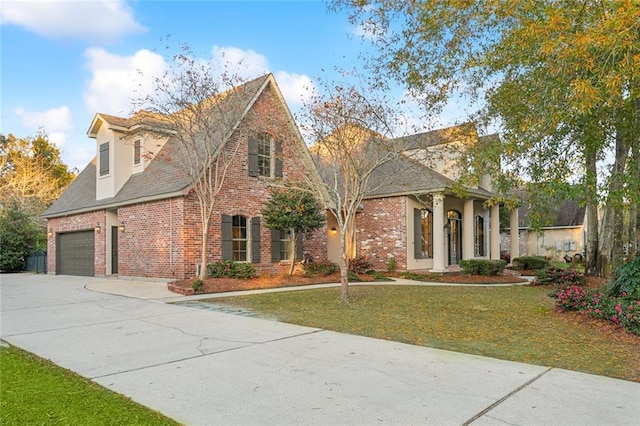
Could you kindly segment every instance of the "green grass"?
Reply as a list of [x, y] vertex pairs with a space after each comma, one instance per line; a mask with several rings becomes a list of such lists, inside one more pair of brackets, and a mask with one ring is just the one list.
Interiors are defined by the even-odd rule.
[[18, 348], [12, 346], [0, 348], [0, 424], [5, 425], [179, 425], [175, 421], [138, 404], [119, 394], [115, 393], [54, 364]]
[[497, 287], [365, 286], [350, 286], [352, 302], [349, 306], [339, 302], [339, 289], [333, 288], [253, 295], [211, 300], [215, 303], [242, 306], [260, 314], [291, 323], [348, 333], [497, 358], [591, 373], [640, 382], [640, 341], [634, 336], [604, 328], [600, 328], [569, 315], [555, 312], [553, 299], [547, 296], [549, 289], [529, 286]]

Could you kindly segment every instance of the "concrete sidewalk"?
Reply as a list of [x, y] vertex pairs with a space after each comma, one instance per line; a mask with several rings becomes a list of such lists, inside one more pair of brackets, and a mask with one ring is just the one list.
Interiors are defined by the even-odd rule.
[[163, 303], [169, 300], [189, 300], [169, 292], [158, 283], [80, 277], [20, 274], [0, 275], [1, 339], [37, 354], [188, 425], [338, 424], [529, 425], [637, 425], [639, 420], [640, 384], [592, 375], [481, 357], [326, 331], [271, 321]]

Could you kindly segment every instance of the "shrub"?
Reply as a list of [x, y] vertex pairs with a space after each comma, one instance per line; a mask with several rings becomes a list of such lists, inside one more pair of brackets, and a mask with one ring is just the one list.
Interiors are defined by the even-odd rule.
[[354, 272], [355, 271], [350, 270], [349, 269], [347, 277], [348, 281], [355, 282], [359, 282], [363, 280]]
[[256, 272], [254, 267], [251, 263], [237, 262], [230, 260], [224, 260], [209, 264], [207, 267], [208, 276], [215, 278], [222, 278], [224, 277], [242, 279], [248, 279], [256, 277]]
[[371, 264], [364, 256], [360, 256], [349, 261], [349, 270], [355, 273], [361, 273], [359, 274], [365, 273], [372, 268]]
[[373, 279], [376, 281], [394, 281], [382, 273], [377, 271], [370, 271], [368, 272], [372, 279]]
[[195, 280], [194, 280], [191, 287], [195, 292], [199, 292], [203, 288], [204, 284], [203, 280], [197, 279]]
[[305, 263], [303, 266], [303, 269], [306, 276], [313, 276], [318, 275], [325, 276], [330, 275], [338, 270], [338, 265], [326, 259], [322, 261]]
[[587, 315], [592, 317], [610, 321], [620, 326], [628, 332], [635, 334], [640, 335], [640, 300], [631, 297], [622, 291], [619, 297], [612, 296], [608, 296], [603, 292], [595, 290], [588, 290], [575, 286], [571, 286], [567, 288], [559, 290], [556, 295], [556, 306], [560, 312], [575, 311], [582, 315]]
[[571, 286], [584, 286], [587, 281], [585, 275], [575, 269], [547, 268], [546, 269], [538, 270], [536, 278], [530, 283], [533, 285], [554, 285], [558, 289], [564, 289]]
[[386, 265], [386, 271], [390, 273], [395, 271], [396, 269], [396, 261], [395, 257], [390, 257], [387, 262]]
[[501, 274], [506, 266], [507, 262], [501, 259], [499, 260], [477, 259], [460, 260], [460, 266], [464, 273], [474, 275], [492, 276]]
[[517, 268], [521, 270], [536, 270], [548, 268], [550, 264], [549, 260], [545, 259], [544, 257], [538, 256], [521, 256], [523, 257], [514, 258], [512, 261]]
[[630, 297], [640, 299], [640, 257], [636, 257], [636, 258], [616, 268], [613, 273], [613, 279], [607, 293], [613, 296], [620, 296], [623, 292]]

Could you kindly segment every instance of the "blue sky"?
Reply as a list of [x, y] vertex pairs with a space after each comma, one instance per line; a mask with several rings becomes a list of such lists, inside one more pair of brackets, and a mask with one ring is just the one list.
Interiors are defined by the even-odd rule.
[[[4, 0], [0, 4], [1, 100], [0, 133], [19, 137], [34, 136], [42, 128], [61, 149], [63, 161], [71, 167], [83, 168], [95, 154], [94, 140], [87, 137], [86, 132], [94, 115], [99, 112], [125, 117], [131, 114], [131, 99], [139, 68], [146, 75], [158, 74], [171, 59], [163, 56], [166, 35], [170, 35], [172, 45], [187, 43], [198, 57], [241, 59], [249, 67], [243, 71], [250, 78], [273, 72], [291, 110], [295, 113], [300, 108], [303, 87], [312, 87], [317, 77], [337, 66], [347, 69], [360, 66], [359, 54], [371, 47], [358, 34], [358, 29], [349, 24], [346, 13], [329, 12], [325, 3], [318, 0], [262, 1], [225, 1], [23, 0]], [[455, 118], [455, 107], [445, 110], [441, 124], [450, 124]]]

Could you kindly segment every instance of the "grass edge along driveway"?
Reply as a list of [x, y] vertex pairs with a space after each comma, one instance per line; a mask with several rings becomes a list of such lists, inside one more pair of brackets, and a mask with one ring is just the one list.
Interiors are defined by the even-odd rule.
[[116, 425], [180, 425], [176, 422], [155, 411], [136, 403], [122, 395], [111, 391], [62, 367], [57, 366], [51, 362], [14, 346], [7, 346], [3, 343], [0, 347], [1, 384], [0, 389], [0, 424], [13, 425], [41, 424]]
[[621, 329], [571, 314], [560, 314], [555, 311], [553, 299], [547, 296], [549, 289], [529, 286], [496, 287], [486, 286], [455, 287], [437, 286], [372, 286], [361, 285], [349, 287], [353, 302], [348, 305], [339, 302], [339, 288], [311, 289], [292, 292], [271, 293], [211, 299], [207, 302], [246, 308], [260, 315], [285, 322], [323, 329], [520, 362], [589, 373], [640, 382], [640, 336], [629, 335]]

